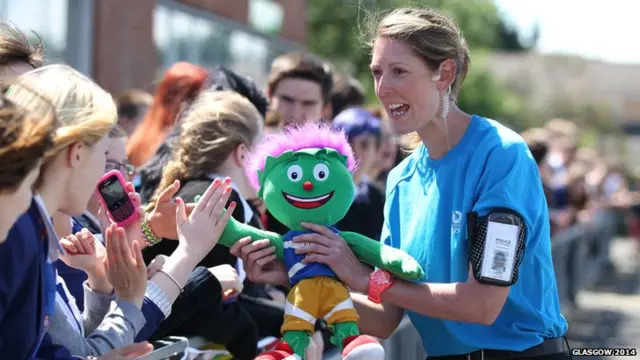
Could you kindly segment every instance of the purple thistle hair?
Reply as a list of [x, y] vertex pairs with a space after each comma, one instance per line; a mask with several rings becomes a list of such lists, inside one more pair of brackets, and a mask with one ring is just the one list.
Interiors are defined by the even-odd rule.
[[268, 156], [277, 157], [288, 150], [295, 151], [311, 148], [330, 148], [335, 150], [347, 157], [347, 168], [353, 173], [357, 169], [357, 164], [351, 147], [344, 132], [335, 129], [320, 122], [313, 122], [311, 121], [299, 126], [293, 126], [285, 129], [284, 132], [267, 136], [257, 145], [248, 158], [245, 168], [251, 185], [256, 189], [260, 188], [258, 177], [258, 171], [263, 171]]

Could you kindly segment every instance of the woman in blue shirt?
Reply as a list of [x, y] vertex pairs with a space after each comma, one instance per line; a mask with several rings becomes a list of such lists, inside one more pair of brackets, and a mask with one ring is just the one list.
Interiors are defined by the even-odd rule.
[[[425, 276], [419, 284], [393, 279], [379, 270], [372, 272], [360, 264], [341, 238], [320, 226], [308, 225], [316, 234], [300, 236], [296, 241], [312, 243], [304, 248], [309, 260], [328, 264], [344, 282], [357, 292], [352, 295], [361, 316], [360, 326], [363, 332], [387, 338], [397, 327], [406, 311], [422, 338], [423, 346], [431, 359], [566, 359], [571, 357], [564, 335], [568, 326], [561, 313], [551, 255], [548, 209], [536, 164], [523, 139], [518, 135], [495, 121], [464, 113], [454, 103], [469, 66], [468, 49], [459, 29], [452, 20], [431, 9], [399, 9], [382, 18], [374, 33], [371, 66], [377, 95], [387, 112], [397, 134], [414, 134], [416, 150], [389, 174], [382, 242], [406, 251], [419, 261], [425, 270]], [[247, 245], [243, 240], [232, 249], [244, 259], [249, 279], [284, 283], [285, 276], [279, 263], [268, 263], [273, 249], [264, 249], [263, 241]]]

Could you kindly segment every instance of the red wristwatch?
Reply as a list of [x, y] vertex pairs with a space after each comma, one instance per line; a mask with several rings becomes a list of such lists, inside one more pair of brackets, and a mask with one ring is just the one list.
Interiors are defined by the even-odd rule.
[[379, 269], [370, 274], [369, 279], [368, 299], [376, 304], [380, 304], [381, 300], [380, 295], [386, 290], [393, 284], [393, 277], [388, 271]]

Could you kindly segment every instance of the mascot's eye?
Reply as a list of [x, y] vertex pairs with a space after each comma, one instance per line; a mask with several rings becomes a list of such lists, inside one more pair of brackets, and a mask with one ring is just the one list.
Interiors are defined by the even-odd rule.
[[314, 167], [313, 172], [313, 174], [316, 180], [322, 181], [326, 180], [329, 174], [329, 168], [324, 164], [318, 164]]
[[303, 173], [302, 168], [298, 165], [291, 165], [287, 170], [287, 175], [289, 179], [290, 180], [294, 182], [300, 181], [302, 178]]

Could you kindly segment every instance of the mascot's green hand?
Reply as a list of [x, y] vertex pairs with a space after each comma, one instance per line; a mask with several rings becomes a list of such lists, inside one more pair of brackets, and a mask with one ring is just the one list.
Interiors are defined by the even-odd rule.
[[402, 279], [410, 281], [416, 281], [424, 277], [424, 271], [418, 262], [411, 256], [402, 250], [396, 249], [360, 234], [352, 232], [341, 232], [340, 234], [352, 250], [358, 259], [373, 266], [383, 269]]
[[420, 265], [412, 256], [401, 250], [393, 248], [389, 246], [383, 245], [380, 254], [383, 266], [381, 267], [395, 275], [406, 280], [415, 281], [424, 277], [424, 271]]

